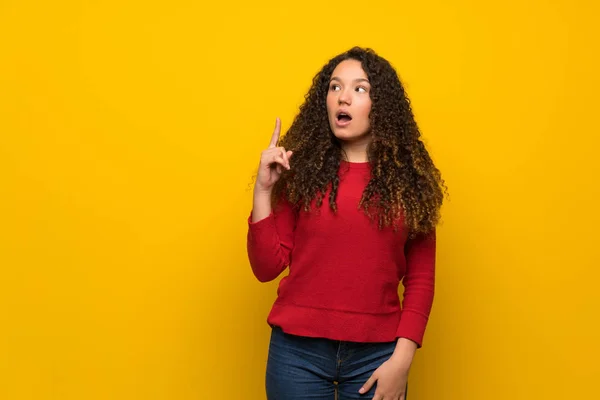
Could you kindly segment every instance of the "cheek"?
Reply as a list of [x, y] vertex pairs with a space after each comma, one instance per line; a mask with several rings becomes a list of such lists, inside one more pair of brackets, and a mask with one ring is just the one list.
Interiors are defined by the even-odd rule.
[[332, 109], [333, 109], [334, 105], [334, 100], [332, 96], [328, 95], [326, 101], [326, 105], [328, 114], [330, 114]]
[[371, 111], [371, 103], [370, 101], [366, 101], [365, 103], [361, 105], [361, 114], [363, 118], [369, 118], [369, 115]]

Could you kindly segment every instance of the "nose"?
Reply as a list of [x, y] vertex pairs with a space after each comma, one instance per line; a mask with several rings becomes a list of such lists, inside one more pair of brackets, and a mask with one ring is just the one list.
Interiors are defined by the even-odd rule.
[[351, 94], [350, 94], [348, 89], [343, 89], [339, 94], [338, 99], [338, 103], [340, 104], [344, 103], [348, 105], [352, 104], [351, 103]]

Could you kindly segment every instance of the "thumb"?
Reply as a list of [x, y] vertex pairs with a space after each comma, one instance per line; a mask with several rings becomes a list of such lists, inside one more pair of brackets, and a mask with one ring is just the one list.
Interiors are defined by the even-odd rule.
[[377, 379], [375, 376], [375, 374], [372, 374], [368, 380], [366, 382], [361, 388], [359, 391], [360, 394], [363, 394], [370, 390], [373, 385], [376, 381]]

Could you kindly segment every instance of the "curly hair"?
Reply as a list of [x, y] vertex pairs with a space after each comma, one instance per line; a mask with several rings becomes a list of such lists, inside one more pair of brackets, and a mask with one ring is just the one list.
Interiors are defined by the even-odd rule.
[[390, 226], [397, 230], [397, 221], [403, 220], [409, 231], [409, 236], [431, 232], [439, 222], [445, 184], [420, 138], [421, 134], [414, 117], [409, 100], [394, 67], [370, 48], [354, 47], [334, 57], [313, 77], [312, 84], [298, 113], [287, 132], [282, 136], [278, 145], [294, 152], [291, 170], [285, 170], [273, 189], [273, 205], [283, 196], [292, 204], [309, 212], [313, 200], [319, 208], [329, 188], [329, 207], [337, 212], [336, 198], [339, 181], [338, 173], [343, 154], [341, 143], [332, 133], [328, 119], [326, 101], [331, 76], [338, 63], [348, 59], [359, 60], [372, 86], [370, 93], [372, 104], [369, 118], [372, 138], [366, 153], [371, 167], [371, 175], [358, 206], [372, 219], [376, 217], [379, 229]]

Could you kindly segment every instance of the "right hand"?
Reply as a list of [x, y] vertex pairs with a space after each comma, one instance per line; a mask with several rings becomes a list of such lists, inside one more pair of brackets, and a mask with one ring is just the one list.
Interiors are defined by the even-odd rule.
[[255, 188], [261, 191], [267, 192], [271, 191], [274, 184], [279, 180], [284, 168], [288, 170], [290, 169], [290, 165], [289, 160], [292, 155], [293, 151], [287, 151], [282, 147], [277, 147], [281, 129], [281, 122], [279, 118], [277, 118], [275, 127], [268, 148], [262, 151]]

